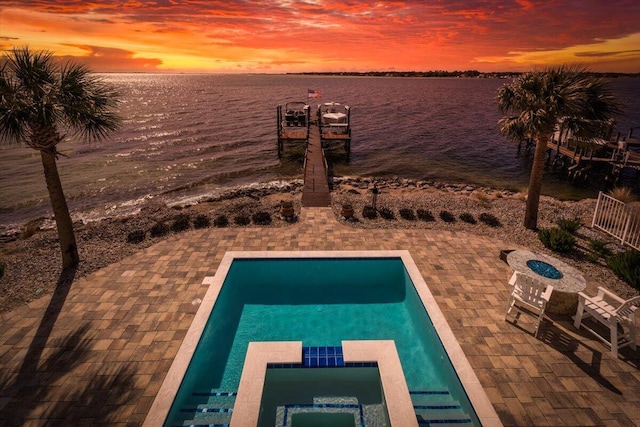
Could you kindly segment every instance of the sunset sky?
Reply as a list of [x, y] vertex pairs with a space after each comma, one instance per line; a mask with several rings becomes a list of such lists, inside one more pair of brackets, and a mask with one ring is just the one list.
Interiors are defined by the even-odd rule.
[[82, 61], [97, 71], [198, 72], [270, 73], [316, 71], [416, 71], [437, 70], [522, 71], [562, 63], [587, 65], [591, 71], [640, 72], [640, 0], [418, 0], [396, 1], [334, 0], [230, 0], [86, 1], [82, 0], [28, 1], [3, 0], [0, 4], [0, 51], [25, 46], [53, 51], [58, 55]]

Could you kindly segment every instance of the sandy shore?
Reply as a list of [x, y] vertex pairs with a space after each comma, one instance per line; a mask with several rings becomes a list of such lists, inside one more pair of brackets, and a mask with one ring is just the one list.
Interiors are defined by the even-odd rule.
[[[610, 241], [609, 247], [614, 250], [621, 249], [604, 235], [589, 228], [596, 200], [562, 201], [542, 196], [539, 215], [539, 227], [551, 227], [560, 218], [578, 218], [584, 226], [577, 231], [578, 245], [572, 256], [564, 257], [549, 252], [539, 241], [536, 233], [521, 227], [525, 203], [524, 195], [510, 191], [467, 185], [392, 179], [354, 178], [335, 178], [333, 184], [332, 207], [337, 219], [349, 227], [372, 228], [412, 228], [459, 231], [495, 238], [561, 258], [580, 270], [589, 278], [625, 297], [637, 294], [635, 290], [615, 276], [602, 261], [588, 260], [590, 238]], [[286, 185], [262, 185], [232, 190], [224, 194], [193, 205], [169, 207], [163, 204], [151, 203], [144, 206], [139, 214], [123, 218], [112, 218], [86, 224], [76, 223], [76, 235], [82, 261], [76, 272], [75, 278], [80, 278], [108, 265], [123, 259], [170, 236], [174, 231], [162, 237], [151, 237], [149, 231], [156, 223], [164, 221], [170, 228], [178, 215], [187, 215], [191, 221], [191, 229], [196, 216], [206, 216], [214, 228], [214, 219], [224, 214], [229, 222], [228, 227], [241, 227], [236, 222], [237, 217], [251, 218], [256, 212], [270, 213], [271, 223], [260, 227], [288, 227], [292, 225], [279, 215], [281, 201], [291, 201], [297, 213], [301, 207], [302, 181], [294, 181]], [[5, 236], [0, 244], [0, 259], [5, 265], [4, 275], [0, 280], [0, 312], [9, 311], [53, 291], [61, 273], [61, 263], [55, 229], [45, 229], [23, 235]], [[371, 204], [373, 184], [379, 189], [376, 203], [378, 210], [387, 209], [394, 214], [395, 219], [367, 219], [362, 216], [363, 206]], [[432, 212], [435, 220], [405, 219], [399, 213], [400, 209], [409, 209], [415, 213], [419, 209]], [[339, 215], [343, 204], [352, 204], [355, 214], [355, 219], [346, 220]], [[492, 215], [499, 220], [500, 226], [489, 226], [478, 219], [484, 213]], [[136, 231], [145, 233], [145, 239], [138, 243], [128, 243], [129, 234]], [[442, 211], [449, 211], [456, 220], [452, 222], [445, 222], [439, 217]], [[475, 225], [459, 219], [461, 214], [468, 214], [476, 220]], [[252, 223], [245, 227], [258, 226]]]

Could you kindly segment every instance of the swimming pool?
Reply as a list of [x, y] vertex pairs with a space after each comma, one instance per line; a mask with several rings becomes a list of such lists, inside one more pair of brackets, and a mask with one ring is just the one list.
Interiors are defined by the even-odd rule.
[[230, 417], [249, 342], [301, 341], [304, 349], [317, 348], [339, 349], [344, 340], [394, 340], [408, 387], [413, 396], [417, 419], [439, 416], [467, 425], [481, 425], [481, 419], [495, 421], [497, 417], [431, 295], [408, 252], [404, 251], [384, 252], [228, 253], [218, 269], [215, 279], [208, 279], [211, 286], [151, 411], [169, 412], [163, 425], [225, 425]]

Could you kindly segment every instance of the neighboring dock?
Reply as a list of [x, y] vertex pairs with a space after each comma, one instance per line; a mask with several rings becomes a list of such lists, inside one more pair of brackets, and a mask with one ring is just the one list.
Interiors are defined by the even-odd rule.
[[303, 103], [287, 103], [283, 112], [282, 106], [277, 106], [278, 139], [278, 156], [282, 157], [286, 148], [292, 145], [297, 146], [305, 143], [304, 182], [302, 200], [302, 205], [308, 207], [326, 207], [331, 205], [329, 182], [328, 166], [325, 154], [325, 149], [334, 149], [338, 146], [342, 146], [349, 156], [351, 139], [350, 116], [350, 107], [344, 106], [344, 113], [338, 111], [339, 103], [327, 103], [319, 105], [316, 118], [311, 117], [309, 106]]

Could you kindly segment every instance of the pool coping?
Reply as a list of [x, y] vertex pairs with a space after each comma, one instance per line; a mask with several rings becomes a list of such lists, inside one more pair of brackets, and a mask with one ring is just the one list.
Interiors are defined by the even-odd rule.
[[232, 263], [236, 259], [268, 258], [279, 259], [325, 258], [400, 258], [404, 265], [444, 347], [482, 426], [499, 426], [503, 425], [438, 305], [422, 276], [409, 251], [405, 250], [378, 251], [227, 251], [223, 257], [214, 276], [206, 276], [202, 283], [209, 286], [200, 306], [154, 401], [143, 424], [149, 427], [163, 425], [192, 357]]

